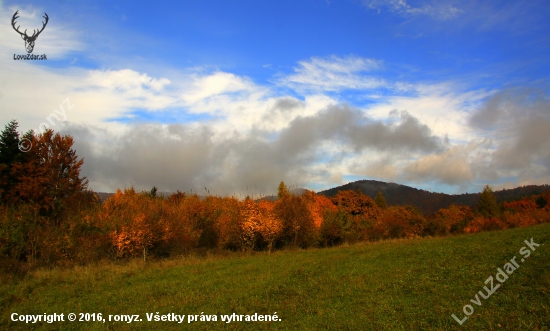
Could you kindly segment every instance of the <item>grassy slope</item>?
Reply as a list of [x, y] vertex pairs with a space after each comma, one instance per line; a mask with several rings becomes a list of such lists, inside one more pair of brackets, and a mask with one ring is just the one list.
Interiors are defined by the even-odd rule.
[[[85, 312], [101, 312], [105, 314], [139, 314], [144, 322], [131, 324], [119, 323], [78, 322], [34, 325], [36, 329], [192, 329], [197, 330], [236, 329], [393, 330], [429, 329], [492, 330], [550, 330], [550, 223], [537, 226], [463, 236], [366, 244], [328, 249], [277, 252], [271, 255], [259, 254], [221, 258], [187, 259], [158, 262], [143, 265], [137, 261], [122, 266], [109, 265], [58, 271], [39, 271], [18, 283], [0, 284], [0, 329], [30, 329], [28, 324], [9, 322], [11, 312], [26, 314]], [[146, 312], [186, 314], [277, 313], [283, 321], [267, 323], [244, 323], [202, 322], [180, 325], [173, 322], [146, 322]], [[528, 238], [542, 244], [509, 278], [500, 288], [479, 307], [469, 302], [483, 287], [483, 282], [514, 256], [522, 258], [518, 252]], [[451, 317], [452, 312], [461, 319], [464, 315], [461, 307], [470, 303], [476, 311], [461, 327]]]

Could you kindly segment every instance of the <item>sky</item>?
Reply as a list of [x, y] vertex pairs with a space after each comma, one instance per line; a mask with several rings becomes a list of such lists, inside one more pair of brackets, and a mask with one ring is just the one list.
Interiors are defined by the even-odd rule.
[[[430, 191], [454, 194], [480, 192], [487, 183], [495, 189], [550, 183], [550, 25], [548, 1], [309, 0], [177, 1], [33, 1], [21, 2], [0, 0], [0, 128], [15, 118], [21, 131], [51, 129], [74, 138], [74, 150], [85, 161], [80, 174], [88, 178], [91, 190], [112, 192], [132, 186], [138, 190], [179, 191], [231, 195], [275, 193], [279, 183], [319, 191], [363, 179], [392, 182]], [[47, 56], [47, 60], [15, 60], [16, 56], [26, 54], [25, 43], [10, 23], [17, 10], [16, 26], [22, 32], [41, 28], [47, 13], [48, 23], [36, 40], [33, 54]]]

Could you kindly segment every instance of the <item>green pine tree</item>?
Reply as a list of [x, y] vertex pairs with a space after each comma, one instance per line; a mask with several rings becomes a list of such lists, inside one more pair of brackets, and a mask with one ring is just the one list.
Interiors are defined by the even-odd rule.
[[291, 196], [290, 195], [290, 191], [288, 189], [288, 188], [283, 181], [281, 181], [278, 188], [278, 196], [277, 194], [278, 199], [280, 199]]
[[149, 193], [151, 197], [155, 198], [157, 195], [158, 188], [157, 190], [156, 186], [153, 186], [153, 187], [150, 191]]
[[374, 202], [375, 200], [376, 205], [382, 209], [386, 209], [387, 208], [387, 204], [385, 199], [381, 191], [380, 190], [376, 196]]
[[0, 197], [2, 201], [6, 201], [4, 199], [6, 195], [18, 182], [16, 178], [12, 174], [12, 165], [18, 162], [22, 162], [24, 153], [19, 149], [20, 136], [18, 132], [18, 124], [16, 120], [13, 120], [8, 123], [0, 134]]
[[481, 215], [488, 217], [495, 217], [499, 215], [500, 210], [493, 192], [490, 186], [486, 185], [482, 193], [481, 194], [477, 210]]
[[18, 128], [18, 124], [16, 120], [12, 120], [6, 125], [4, 129], [0, 134], [0, 164], [10, 165], [18, 161], [19, 155], [22, 153], [19, 147], [20, 136], [17, 130]]

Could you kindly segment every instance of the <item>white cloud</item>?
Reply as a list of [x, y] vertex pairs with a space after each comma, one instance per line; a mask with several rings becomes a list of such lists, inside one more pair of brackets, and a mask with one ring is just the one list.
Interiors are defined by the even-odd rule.
[[163, 78], [157, 79], [149, 77], [147, 74], [143, 74], [129, 69], [124, 69], [115, 71], [111, 70], [103, 71], [95, 70], [90, 72], [89, 79], [90, 84], [94, 86], [98, 86], [117, 90], [124, 93], [131, 93], [135, 91], [141, 92], [145, 89], [149, 89], [155, 92], [160, 92], [165, 87], [170, 84], [170, 80]]
[[467, 150], [461, 146], [455, 146], [441, 154], [432, 154], [422, 157], [406, 166], [404, 170], [406, 180], [416, 182], [423, 182], [433, 180], [448, 184], [455, 185], [470, 182], [473, 178], [471, 169], [467, 159], [468, 155]]
[[168, 78], [152, 78], [145, 73], [141, 73], [128, 69], [121, 70], [108, 70], [104, 71], [96, 70], [89, 71], [85, 80], [81, 82], [81, 94], [85, 95], [90, 98], [92, 94], [101, 95], [110, 99], [115, 104], [124, 108], [119, 110], [123, 112], [134, 108], [142, 108], [152, 110], [157, 110], [166, 108], [174, 105], [178, 101], [167, 88], [170, 86], [171, 82]]
[[382, 67], [382, 62], [371, 59], [352, 56], [342, 57], [333, 56], [326, 58], [322, 58], [314, 57], [309, 60], [299, 62], [299, 67], [294, 69], [295, 73], [284, 77], [278, 81], [282, 84], [304, 92], [311, 91], [338, 91], [348, 89], [355, 89], [360, 90], [378, 88], [386, 85], [383, 79], [360, 75], [361, 72], [373, 71]]
[[475, 137], [476, 133], [472, 130], [468, 124], [470, 112], [477, 108], [485, 99], [493, 93], [482, 90], [477, 90], [462, 92], [459, 90], [463, 88], [449, 83], [441, 83], [430, 85], [417, 84], [408, 87], [417, 91], [416, 95], [406, 96], [396, 94], [384, 97], [376, 104], [364, 110], [371, 116], [378, 119], [386, 119], [393, 110], [405, 110], [425, 124], [438, 136], [448, 136], [451, 142], [460, 143], [466, 143]]
[[[360, 0], [364, 7], [379, 14], [389, 12], [407, 19], [426, 17], [433, 18], [426, 27], [425, 32], [439, 30], [434, 24], [439, 21], [445, 24], [452, 22], [453, 26], [450, 30], [448, 26], [440, 31], [455, 31], [459, 29], [474, 29], [479, 31], [496, 29], [506, 31], [510, 34], [532, 34], [545, 28], [549, 11], [546, 1], [487, 1], [473, 0], [467, 1], [443, 0]], [[395, 36], [406, 36], [407, 32], [400, 30]], [[411, 35], [415, 37], [422, 36], [423, 32], [419, 34], [415, 33]]]
[[424, 15], [439, 19], [444, 20], [456, 17], [463, 13], [463, 10], [450, 4], [439, 2], [434, 2], [431, 4], [426, 3], [416, 6], [412, 6], [405, 0], [363, 0], [364, 5], [370, 9], [376, 10], [379, 12], [383, 9], [387, 9], [400, 15], [407, 16]]
[[223, 72], [216, 72], [206, 76], [194, 76], [192, 86], [189, 90], [185, 91], [182, 97], [184, 101], [190, 104], [196, 103], [202, 100], [217, 96], [224, 94], [239, 92], [252, 92], [255, 88], [254, 84], [248, 79], [234, 75], [234, 74]]

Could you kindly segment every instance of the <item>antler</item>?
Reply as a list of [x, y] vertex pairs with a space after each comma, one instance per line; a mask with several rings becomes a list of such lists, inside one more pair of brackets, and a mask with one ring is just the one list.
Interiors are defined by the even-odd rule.
[[49, 20], [49, 18], [47, 14], [45, 12], [45, 16], [42, 17], [45, 18], [45, 22], [41, 22], [43, 23], [43, 27], [39, 30], [33, 30], [33, 35], [29, 37], [26, 33], [27, 29], [26, 29], [24, 33], [23, 33], [18, 30], [20, 26], [16, 27], [15, 28], [16, 21], [19, 17], [18, 15], [17, 17], [18, 11], [16, 11], [13, 16], [12, 19], [12, 28], [22, 36], [29, 38], [36, 38], [43, 31]]
[[39, 34], [43, 31], [49, 20], [49, 18], [47, 14], [45, 12], [45, 16], [42, 17], [45, 18], [45, 22], [41, 22], [43, 23], [43, 26], [37, 33], [36, 30], [33, 30], [33, 35], [31, 36], [37, 38]]
[[13, 16], [12, 18], [12, 22], [11, 22], [13, 29], [17, 32], [22, 36], [26, 36], [26, 31], [25, 29], [25, 33], [22, 33], [18, 30], [20, 26], [16, 27], [18, 28], [15, 27], [17, 17], [18, 18], [20, 17], [15, 15], [19, 14], [18, 13], [18, 11], [16, 11]]

